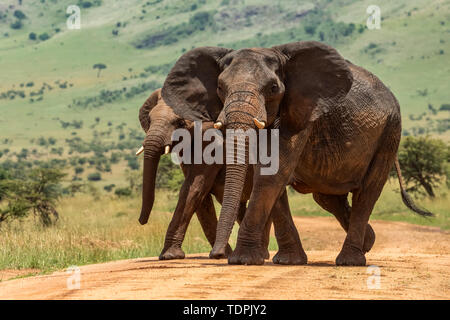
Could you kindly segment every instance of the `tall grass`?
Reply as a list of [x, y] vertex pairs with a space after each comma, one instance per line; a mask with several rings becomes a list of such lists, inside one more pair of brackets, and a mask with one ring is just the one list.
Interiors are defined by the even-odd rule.
[[[105, 197], [101, 201], [90, 196], [83, 195], [63, 199], [59, 205], [60, 219], [54, 226], [43, 228], [32, 218], [2, 226], [0, 230], [0, 269], [10, 269], [35, 268], [44, 271], [66, 267], [70, 265], [80, 265], [120, 259], [159, 255], [163, 246], [165, 233], [172, 215], [167, 212], [173, 212], [175, 200], [171, 195], [160, 192], [156, 196], [155, 207], [147, 225], [141, 226], [137, 221], [140, 209], [140, 198], [119, 199], [115, 197]], [[210, 247], [195, 216], [194, 216], [188, 230], [183, 246], [186, 253], [199, 252], [207, 252]]]

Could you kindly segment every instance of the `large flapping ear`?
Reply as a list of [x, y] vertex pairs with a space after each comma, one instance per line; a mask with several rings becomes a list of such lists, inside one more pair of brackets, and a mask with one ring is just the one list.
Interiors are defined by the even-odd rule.
[[145, 102], [142, 106], [139, 111], [139, 120], [144, 131], [147, 132], [150, 126], [150, 118], [149, 114], [153, 107], [157, 105], [159, 98], [160, 100], [161, 94], [160, 96], [161, 89], [156, 89]]
[[162, 96], [166, 103], [171, 106], [176, 114], [182, 118], [193, 121], [199, 120], [204, 121], [214, 121], [218, 116], [223, 106], [217, 94], [217, 80], [221, 70], [218, 63], [221, 58], [233, 50], [217, 47], [201, 47], [191, 50], [180, 57], [171, 70], [166, 79], [162, 89]]
[[284, 76], [285, 92], [281, 106], [280, 112], [282, 127], [286, 127], [293, 132], [297, 132], [305, 128], [309, 122], [317, 119], [320, 115], [329, 111], [328, 108], [333, 105], [346, 95], [350, 89], [353, 81], [353, 77], [346, 61], [335, 49], [319, 42], [311, 41], [301, 41], [273, 47], [276, 50], [284, 55], [286, 59], [284, 67]]

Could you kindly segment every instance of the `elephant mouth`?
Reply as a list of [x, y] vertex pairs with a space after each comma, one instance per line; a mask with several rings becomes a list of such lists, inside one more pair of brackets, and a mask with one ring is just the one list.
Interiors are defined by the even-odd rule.
[[267, 120], [265, 109], [261, 107], [264, 103], [261, 96], [253, 90], [236, 90], [229, 94], [226, 99], [226, 103], [224, 109], [224, 115], [227, 123], [230, 124], [230, 128], [238, 128], [238, 127], [250, 129], [253, 123], [257, 128], [261, 129], [266, 126]]

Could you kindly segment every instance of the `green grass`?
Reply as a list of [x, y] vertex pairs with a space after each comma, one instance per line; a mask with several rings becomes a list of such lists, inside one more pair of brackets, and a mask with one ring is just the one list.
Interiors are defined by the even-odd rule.
[[[159, 192], [154, 210], [147, 225], [141, 226], [137, 220], [140, 210], [140, 199], [136, 198], [123, 199], [102, 197], [102, 202], [85, 195], [63, 199], [59, 206], [61, 218], [55, 225], [48, 228], [42, 228], [31, 217], [24, 221], [2, 225], [0, 241], [0, 269], [38, 269], [44, 272], [73, 265], [81, 265], [121, 259], [159, 255], [163, 246], [165, 233], [174, 209], [175, 198]], [[210, 250], [210, 246], [203, 234], [198, 221], [194, 216], [189, 227], [183, 246], [186, 253], [199, 252], [206, 252]]]

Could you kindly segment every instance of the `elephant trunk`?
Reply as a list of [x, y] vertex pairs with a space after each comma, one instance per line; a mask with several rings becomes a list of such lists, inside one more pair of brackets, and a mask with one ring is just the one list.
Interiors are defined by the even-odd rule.
[[153, 206], [155, 195], [155, 185], [157, 169], [164, 145], [163, 135], [156, 131], [150, 129], [144, 142], [144, 165], [143, 176], [142, 199], [142, 204], [141, 213], [138, 221], [143, 225], [147, 223]]
[[[249, 163], [249, 144], [250, 138], [249, 129], [255, 129], [255, 118], [266, 121], [264, 105], [260, 102], [259, 97], [255, 94], [249, 94], [247, 90], [245, 96], [238, 92], [229, 96], [225, 102], [225, 113], [227, 129], [242, 130], [234, 135], [236, 140], [230, 142], [227, 134], [227, 146], [234, 145], [234, 149], [232, 155], [235, 160], [235, 164], [226, 163], [226, 170], [224, 191], [222, 207], [217, 228], [215, 243], [209, 257], [218, 259], [226, 257], [226, 247], [238, 214]], [[242, 158], [241, 150], [245, 150], [245, 159]], [[231, 151], [227, 148], [227, 157]]]

